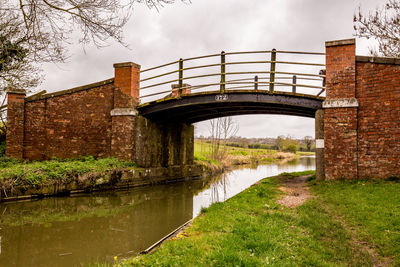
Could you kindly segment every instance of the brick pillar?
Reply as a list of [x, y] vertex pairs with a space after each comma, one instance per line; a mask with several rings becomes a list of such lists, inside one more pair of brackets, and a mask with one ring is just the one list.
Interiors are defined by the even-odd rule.
[[116, 158], [133, 161], [135, 157], [135, 127], [137, 112], [135, 108], [139, 101], [139, 91], [140, 69], [140, 65], [130, 62], [120, 63], [114, 64], [115, 72], [114, 84], [117, 88], [114, 92], [114, 109], [111, 111], [112, 123], [111, 155]]
[[114, 85], [120, 88], [123, 93], [132, 97], [135, 101], [135, 102], [139, 103], [139, 97], [140, 65], [132, 62], [127, 62], [123, 63], [117, 63], [113, 65], [115, 70]]
[[24, 127], [24, 118], [25, 100], [26, 90], [21, 90], [14, 89], [10, 90], [7, 90], [8, 103], [7, 104], [7, 122], [6, 145], [6, 156], [22, 160], [23, 158]]
[[357, 163], [357, 116], [358, 102], [356, 98], [356, 78], [355, 39], [342, 40], [326, 42], [326, 99], [323, 104], [324, 112], [324, 132], [325, 176], [327, 180], [332, 179], [354, 179], [358, 178]]

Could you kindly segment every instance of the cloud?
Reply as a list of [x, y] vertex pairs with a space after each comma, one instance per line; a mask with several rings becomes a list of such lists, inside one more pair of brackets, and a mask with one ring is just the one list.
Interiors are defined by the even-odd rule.
[[[70, 47], [71, 55], [69, 62], [58, 67], [49, 64], [44, 66], [46, 79], [42, 86], [49, 91], [56, 91], [106, 79], [113, 76], [112, 63], [130, 61], [140, 64], [145, 68], [188, 57], [216, 53], [221, 51], [268, 50], [274, 47], [283, 50], [310, 51], [324, 51], [325, 41], [353, 37], [352, 18], [355, 10], [361, 1], [340, 0], [332, 1], [310, 0], [283, 0], [279, 1], [265, 0], [240, 1], [236, 0], [192, 0], [192, 4], [177, 3], [163, 7], [159, 13], [154, 9], [150, 10], [143, 5], [136, 4], [132, 18], [125, 29], [125, 40], [129, 45], [129, 49], [115, 43], [103, 49], [87, 46], [85, 54], [81, 46], [75, 44]], [[260, 137], [291, 134], [296, 137], [314, 134], [314, 123], [313, 119], [288, 116], [259, 115], [236, 117], [240, 125], [239, 134], [243, 136]], [[363, 9], [376, 7], [376, 0], [362, 0]], [[366, 53], [369, 42], [358, 42], [358, 51]], [[199, 123], [196, 131], [207, 135], [206, 123]]]

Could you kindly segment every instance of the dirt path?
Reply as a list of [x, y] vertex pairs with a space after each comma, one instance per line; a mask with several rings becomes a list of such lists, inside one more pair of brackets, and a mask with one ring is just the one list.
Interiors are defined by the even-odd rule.
[[[290, 178], [282, 181], [279, 189], [286, 194], [283, 197], [277, 201], [280, 204], [290, 208], [294, 208], [303, 204], [306, 200], [315, 197], [310, 194], [308, 186], [306, 180], [308, 176], [298, 176], [300, 177]], [[392, 259], [390, 258], [380, 256], [378, 252], [376, 247], [369, 243], [358, 238], [358, 235], [355, 228], [348, 225], [342, 217], [326, 205], [324, 205], [325, 210], [332, 215], [332, 219], [339, 222], [346, 231], [350, 234], [352, 243], [361, 250], [370, 256], [372, 266], [377, 267], [381, 267], [392, 266]]]
[[301, 176], [284, 180], [279, 188], [282, 191], [286, 194], [282, 198], [277, 201], [280, 204], [292, 208], [302, 205], [306, 200], [313, 197], [310, 193], [307, 185], [306, 180], [309, 175]]

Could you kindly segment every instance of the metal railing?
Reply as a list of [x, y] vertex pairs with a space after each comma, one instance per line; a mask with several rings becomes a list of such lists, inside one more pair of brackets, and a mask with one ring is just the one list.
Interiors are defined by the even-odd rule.
[[[320, 96], [325, 93], [325, 74], [324, 53], [285, 51], [278, 51], [274, 49], [269, 51], [221, 52], [221, 53], [182, 59], [158, 66], [145, 69], [140, 72], [142, 77], [140, 81], [140, 99], [142, 103], [167, 97], [180, 97], [194, 92], [209, 91], [218, 91], [222, 94], [234, 90], [252, 90], [273, 92], [278, 91], [285, 91]], [[257, 57], [251, 60], [236, 60], [232, 58], [237, 56]], [[207, 60], [206, 64], [200, 62]], [[292, 57], [297, 57], [293, 61]]]

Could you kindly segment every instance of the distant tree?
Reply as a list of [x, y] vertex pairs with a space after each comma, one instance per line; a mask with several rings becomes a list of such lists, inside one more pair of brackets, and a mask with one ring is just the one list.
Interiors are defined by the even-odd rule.
[[306, 151], [311, 151], [312, 144], [313, 142], [313, 138], [310, 136], [305, 136], [303, 140], [304, 143], [306, 147]]
[[276, 146], [278, 150], [283, 150], [285, 143], [285, 136], [281, 135], [277, 137], [275, 142], [275, 146]]
[[298, 146], [296, 144], [292, 143], [290, 144], [286, 147], [285, 146], [285, 151], [295, 153], [297, 152], [297, 148]]
[[379, 52], [384, 56], [393, 57], [400, 57], [400, 0], [388, 0], [384, 6], [377, 8], [372, 12], [365, 14], [361, 11], [361, 7], [358, 8], [358, 12], [354, 16], [354, 28], [358, 37], [363, 37], [368, 39], [373, 38], [378, 42], [378, 51], [377, 51], [370, 47], [370, 52], [375, 55]]
[[289, 135], [287, 136], [285, 136], [281, 135], [276, 138], [275, 145], [278, 149], [278, 150], [283, 151], [296, 153], [298, 146], [298, 142]]

